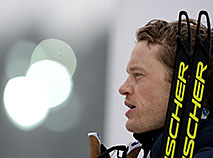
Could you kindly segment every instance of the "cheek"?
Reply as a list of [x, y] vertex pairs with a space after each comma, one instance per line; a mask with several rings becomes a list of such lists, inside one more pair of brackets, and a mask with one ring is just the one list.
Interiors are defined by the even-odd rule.
[[141, 84], [136, 90], [137, 98], [143, 102], [145, 103], [146, 102], [151, 102], [155, 100], [155, 98], [158, 98], [159, 88], [154, 84]]
[[160, 109], [158, 110], [164, 113], [165, 115], [167, 110], [169, 98], [170, 92], [170, 84], [163, 84], [162, 82], [162, 86], [158, 89], [156, 89], [155, 94], [156, 94], [156, 98], [152, 100], [157, 104], [158, 104], [158, 107], [156, 108]]
[[137, 97], [141, 105], [142, 104], [149, 109], [149, 108], [153, 110], [154, 111], [160, 112], [165, 112], [167, 109], [168, 102], [170, 90], [170, 84], [163, 82], [155, 82], [153, 81], [149, 83], [151, 84], [142, 84], [136, 89]]

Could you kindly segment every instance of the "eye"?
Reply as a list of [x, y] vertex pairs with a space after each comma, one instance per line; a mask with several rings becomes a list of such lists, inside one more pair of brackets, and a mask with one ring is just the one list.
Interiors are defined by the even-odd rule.
[[137, 78], [143, 76], [142, 74], [138, 73], [134, 73], [134, 77]]

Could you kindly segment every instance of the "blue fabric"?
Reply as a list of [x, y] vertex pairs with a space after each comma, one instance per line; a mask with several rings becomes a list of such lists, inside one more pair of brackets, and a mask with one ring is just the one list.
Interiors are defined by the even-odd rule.
[[203, 148], [197, 152], [194, 156], [194, 158], [212, 158], [213, 156], [213, 147], [205, 147]]
[[[194, 158], [213, 158], [213, 118], [209, 119], [203, 120], [201, 120], [199, 124], [197, 139], [194, 151]], [[152, 147], [151, 158], [160, 158], [160, 149], [161, 147], [162, 133], [154, 143]]]

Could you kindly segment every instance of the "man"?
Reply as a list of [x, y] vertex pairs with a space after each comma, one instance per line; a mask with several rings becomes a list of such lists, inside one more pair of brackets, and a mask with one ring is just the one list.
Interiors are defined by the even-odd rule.
[[[133, 50], [128, 64], [126, 70], [128, 74], [128, 78], [119, 89], [121, 95], [125, 96], [125, 100], [124, 104], [130, 109], [125, 114], [128, 119], [126, 125], [127, 130], [134, 133], [134, 137], [142, 143], [142, 147], [144, 150], [144, 158], [149, 155], [153, 158], [160, 157], [160, 151], [162, 135], [162, 130], [164, 126], [165, 122], [168, 103], [172, 79], [176, 49], [176, 43], [178, 27], [178, 22], [173, 22], [169, 23], [162, 20], [152, 20], [138, 31], [136, 35], [137, 42]], [[194, 158], [209, 158], [213, 156], [213, 120], [211, 112], [205, 120], [201, 120], [199, 125], [197, 145], [195, 149]], [[204, 104], [204, 107], [211, 111], [213, 95], [213, 70], [211, 65], [209, 70], [207, 84], [207, 93]], [[195, 20], [191, 19], [192, 44], [194, 47], [195, 39], [195, 35], [197, 24]], [[183, 22], [181, 36], [186, 39], [188, 35], [188, 31], [187, 24]], [[201, 38], [207, 38], [207, 30], [205, 26], [201, 26], [200, 34]]]

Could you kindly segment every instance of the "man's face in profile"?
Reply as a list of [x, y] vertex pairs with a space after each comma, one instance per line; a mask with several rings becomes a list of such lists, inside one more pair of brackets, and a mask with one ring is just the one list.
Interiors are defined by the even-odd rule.
[[131, 57], [127, 66], [128, 77], [121, 87], [119, 89], [120, 94], [125, 96], [125, 105], [129, 108], [126, 114], [125, 114], [128, 119], [126, 123], [126, 128], [130, 131], [136, 133], [141, 133], [163, 127], [165, 121], [168, 102], [170, 91], [171, 84], [166, 79], [166, 69], [162, 63], [157, 59], [157, 53], [159, 53], [160, 45], [147, 45], [147, 41], [139, 41], [135, 46], [132, 52]]

